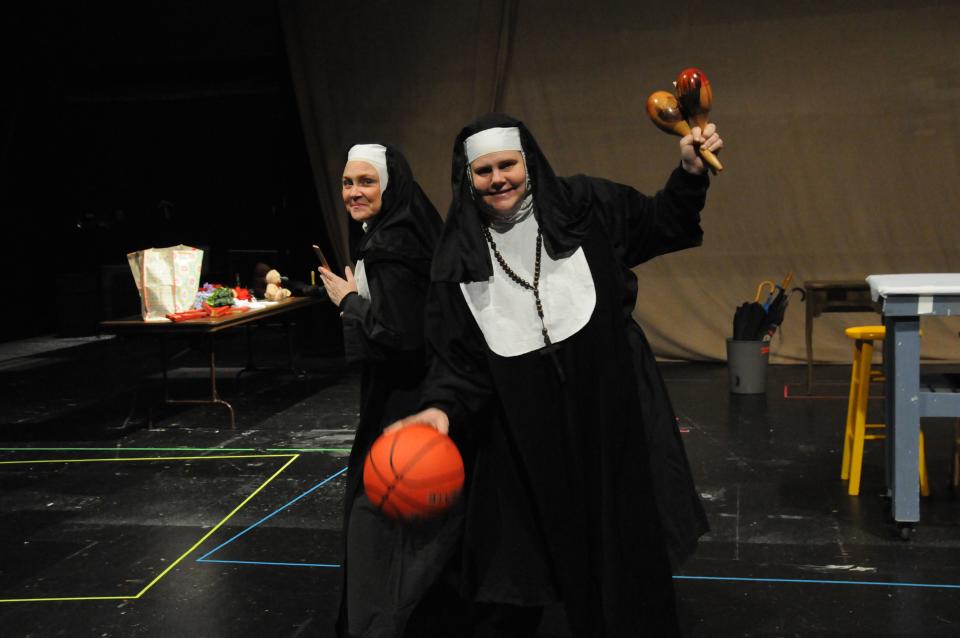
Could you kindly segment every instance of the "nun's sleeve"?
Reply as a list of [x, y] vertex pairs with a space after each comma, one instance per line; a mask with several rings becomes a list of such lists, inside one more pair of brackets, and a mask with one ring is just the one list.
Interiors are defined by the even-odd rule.
[[379, 261], [367, 265], [367, 275], [371, 299], [365, 299], [352, 292], [341, 300], [340, 309], [342, 313], [345, 355], [349, 362], [380, 361], [399, 353], [409, 353], [424, 349], [423, 311], [428, 283], [426, 277], [401, 260], [389, 261]]
[[633, 267], [657, 256], [702, 244], [703, 231], [700, 225], [700, 212], [704, 206], [710, 179], [705, 175], [693, 175], [679, 167], [671, 174], [664, 188], [650, 198], [631, 187], [598, 178], [580, 178], [588, 180], [588, 190], [594, 212], [606, 229], [613, 242], [618, 257], [624, 266]]
[[488, 365], [483, 338], [467, 308], [458, 284], [438, 281], [432, 285], [428, 294], [426, 318], [426, 335], [431, 365], [424, 386], [421, 408], [435, 407], [444, 411], [450, 419], [450, 434], [455, 437], [471, 427], [476, 417], [484, 412], [493, 396], [493, 384]]

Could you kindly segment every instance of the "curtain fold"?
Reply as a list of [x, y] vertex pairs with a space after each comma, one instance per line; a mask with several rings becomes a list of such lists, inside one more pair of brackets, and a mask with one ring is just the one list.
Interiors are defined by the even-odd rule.
[[382, 1], [359, 4], [323, 3], [310, 0], [280, 0], [279, 7], [300, 112], [325, 221], [340, 265], [349, 263], [349, 223], [340, 196], [339, 180], [347, 149], [352, 143], [381, 141], [397, 145], [407, 157], [418, 181], [444, 215], [450, 200], [450, 161], [453, 139], [463, 124], [495, 105], [505, 73], [510, 36], [509, 14], [516, 9], [516, 0], [487, 3], [435, 2], [411, 3]]

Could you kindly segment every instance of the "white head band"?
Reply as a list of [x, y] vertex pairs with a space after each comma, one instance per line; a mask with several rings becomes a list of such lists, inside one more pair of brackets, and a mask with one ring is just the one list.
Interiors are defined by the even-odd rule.
[[496, 127], [481, 131], [467, 138], [464, 143], [464, 148], [468, 165], [476, 159], [484, 155], [495, 152], [512, 150], [523, 152], [518, 127]]
[[381, 193], [385, 192], [388, 182], [388, 173], [386, 157], [386, 147], [379, 144], [358, 144], [351, 147], [348, 153], [347, 161], [362, 161], [367, 163], [374, 167], [377, 172], [380, 182], [380, 187]]

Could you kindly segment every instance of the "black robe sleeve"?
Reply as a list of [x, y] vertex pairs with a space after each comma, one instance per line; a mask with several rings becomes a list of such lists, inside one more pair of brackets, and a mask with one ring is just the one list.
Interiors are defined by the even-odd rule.
[[372, 300], [366, 300], [354, 292], [341, 299], [340, 309], [343, 314], [343, 328], [346, 359], [351, 362], [382, 361], [398, 354], [421, 352], [424, 346], [423, 321], [423, 311], [427, 285], [425, 277], [406, 264], [398, 260], [380, 260], [365, 265], [368, 283]]
[[424, 388], [422, 408], [435, 407], [445, 411], [450, 419], [450, 434], [455, 438], [468, 430], [472, 418], [483, 412], [494, 392], [485, 351], [485, 341], [470, 313], [458, 284], [451, 282], [436, 282], [431, 285], [427, 300], [426, 329], [431, 366]]
[[[623, 280], [628, 288], [624, 297], [628, 339], [634, 354], [634, 365], [645, 433], [650, 454], [651, 476], [665, 542], [672, 565], [677, 568], [695, 551], [699, 537], [710, 528], [695, 485], [667, 389], [659, 372], [654, 354], [641, 329], [631, 316], [636, 298], [636, 278], [628, 277]], [[704, 236], [699, 223], [709, 181], [708, 177], [690, 174], [678, 167], [671, 175], [664, 189], [648, 198], [631, 187], [590, 178], [589, 186], [595, 213], [605, 230], [618, 260], [623, 267], [629, 268], [659, 255], [700, 245]]]
[[706, 175], [692, 175], [678, 166], [670, 176], [665, 187], [652, 197], [644, 195], [634, 188], [599, 178], [580, 176], [568, 178], [568, 182], [577, 197], [590, 197], [591, 205], [614, 245], [618, 260], [627, 267], [633, 267], [660, 255], [700, 245], [703, 234], [700, 224], [700, 212], [704, 205], [709, 179]]

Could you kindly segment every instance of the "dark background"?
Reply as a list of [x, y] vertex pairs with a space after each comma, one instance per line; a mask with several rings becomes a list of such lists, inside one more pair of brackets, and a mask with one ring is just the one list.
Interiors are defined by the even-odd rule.
[[125, 256], [129, 251], [184, 243], [205, 249], [204, 281], [249, 285], [249, 255], [237, 258], [236, 249], [262, 251], [284, 275], [305, 281], [314, 265], [309, 243], [326, 244], [274, 1], [220, 3], [139, 1], [131, 3], [28, 3], [35, 6], [4, 10], [10, 48], [0, 141], [0, 190], [8, 280], [1, 341], [55, 332], [65, 336], [95, 333], [98, 320], [139, 313], [139, 301]]

